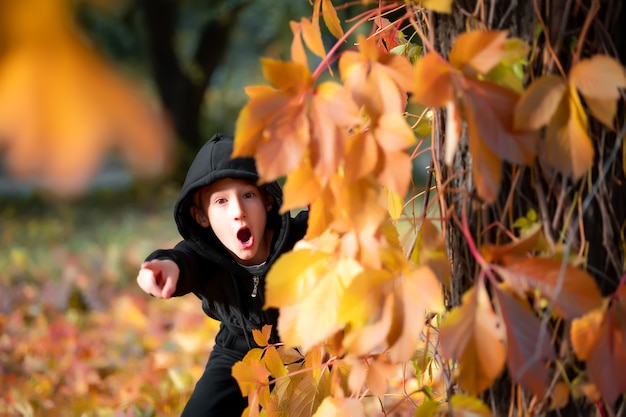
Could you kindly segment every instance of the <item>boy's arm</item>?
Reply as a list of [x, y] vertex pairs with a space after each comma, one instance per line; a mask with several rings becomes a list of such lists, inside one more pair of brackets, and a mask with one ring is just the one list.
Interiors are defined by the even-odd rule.
[[166, 259], [174, 261], [179, 269], [179, 275], [176, 287], [172, 296], [181, 296], [193, 292], [198, 292], [200, 288], [201, 272], [204, 268], [201, 266], [207, 262], [204, 258], [191, 248], [188, 242], [184, 240], [176, 245], [173, 249], [159, 249], [150, 254], [144, 261], [147, 262], [156, 259]]

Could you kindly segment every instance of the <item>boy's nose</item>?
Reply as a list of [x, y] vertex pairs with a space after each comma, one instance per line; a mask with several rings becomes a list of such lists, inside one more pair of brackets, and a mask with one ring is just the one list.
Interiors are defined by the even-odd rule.
[[245, 211], [242, 202], [239, 198], [237, 198], [232, 202], [231, 207], [232, 213], [234, 218], [240, 218], [245, 217]]

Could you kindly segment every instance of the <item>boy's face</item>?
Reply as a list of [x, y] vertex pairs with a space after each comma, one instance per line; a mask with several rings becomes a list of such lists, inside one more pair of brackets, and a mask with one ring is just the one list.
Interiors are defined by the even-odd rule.
[[241, 265], [255, 265], [266, 261], [269, 255], [271, 240], [271, 234], [266, 232], [267, 212], [271, 207], [271, 203], [256, 186], [246, 181], [228, 178], [224, 178], [215, 182], [199, 193], [201, 210], [194, 207], [191, 213], [202, 227], [211, 227], [219, 240]]

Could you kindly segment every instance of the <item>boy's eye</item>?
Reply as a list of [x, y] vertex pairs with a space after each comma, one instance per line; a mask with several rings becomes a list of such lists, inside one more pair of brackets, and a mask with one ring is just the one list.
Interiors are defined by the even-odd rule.
[[220, 205], [224, 204], [228, 201], [224, 198], [219, 198], [215, 200], [215, 204]]
[[251, 198], [255, 196], [255, 194], [254, 193], [250, 191], [251, 192], [247, 192], [244, 194], [244, 198]]

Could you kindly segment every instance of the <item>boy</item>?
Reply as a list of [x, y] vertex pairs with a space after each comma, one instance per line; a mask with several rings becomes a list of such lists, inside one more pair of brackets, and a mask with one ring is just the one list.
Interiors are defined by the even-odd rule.
[[[308, 215], [305, 211], [293, 219], [288, 213], [278, 214], [283, 192], [276, 182], [257, 186], [258, 176], [253, 158], [231, 158], [234, 138], [218, 133], [202, 147], [190, 167], [174, 209], [175, 222], [183, 239], [173, 249], [153, 251], [142, 265], [137, 277], [138, 284], [142, 290], [153, 296], [164, 299], [192, 292], [200, 298], [204, 312], [221, 323], [206, 367], [183, 411], [182, 416], [240, 416], [248, 404], [231, 373], [233, 364], [242, 359], [250, 348], [256, 347], [251, 332], [269, 323], [276, 328], [278, 314], [277, 310], [264, 310], [264, 277], [272, 263], [305, 235]], [[274, 331], [272, 343], [279, 339]]]

